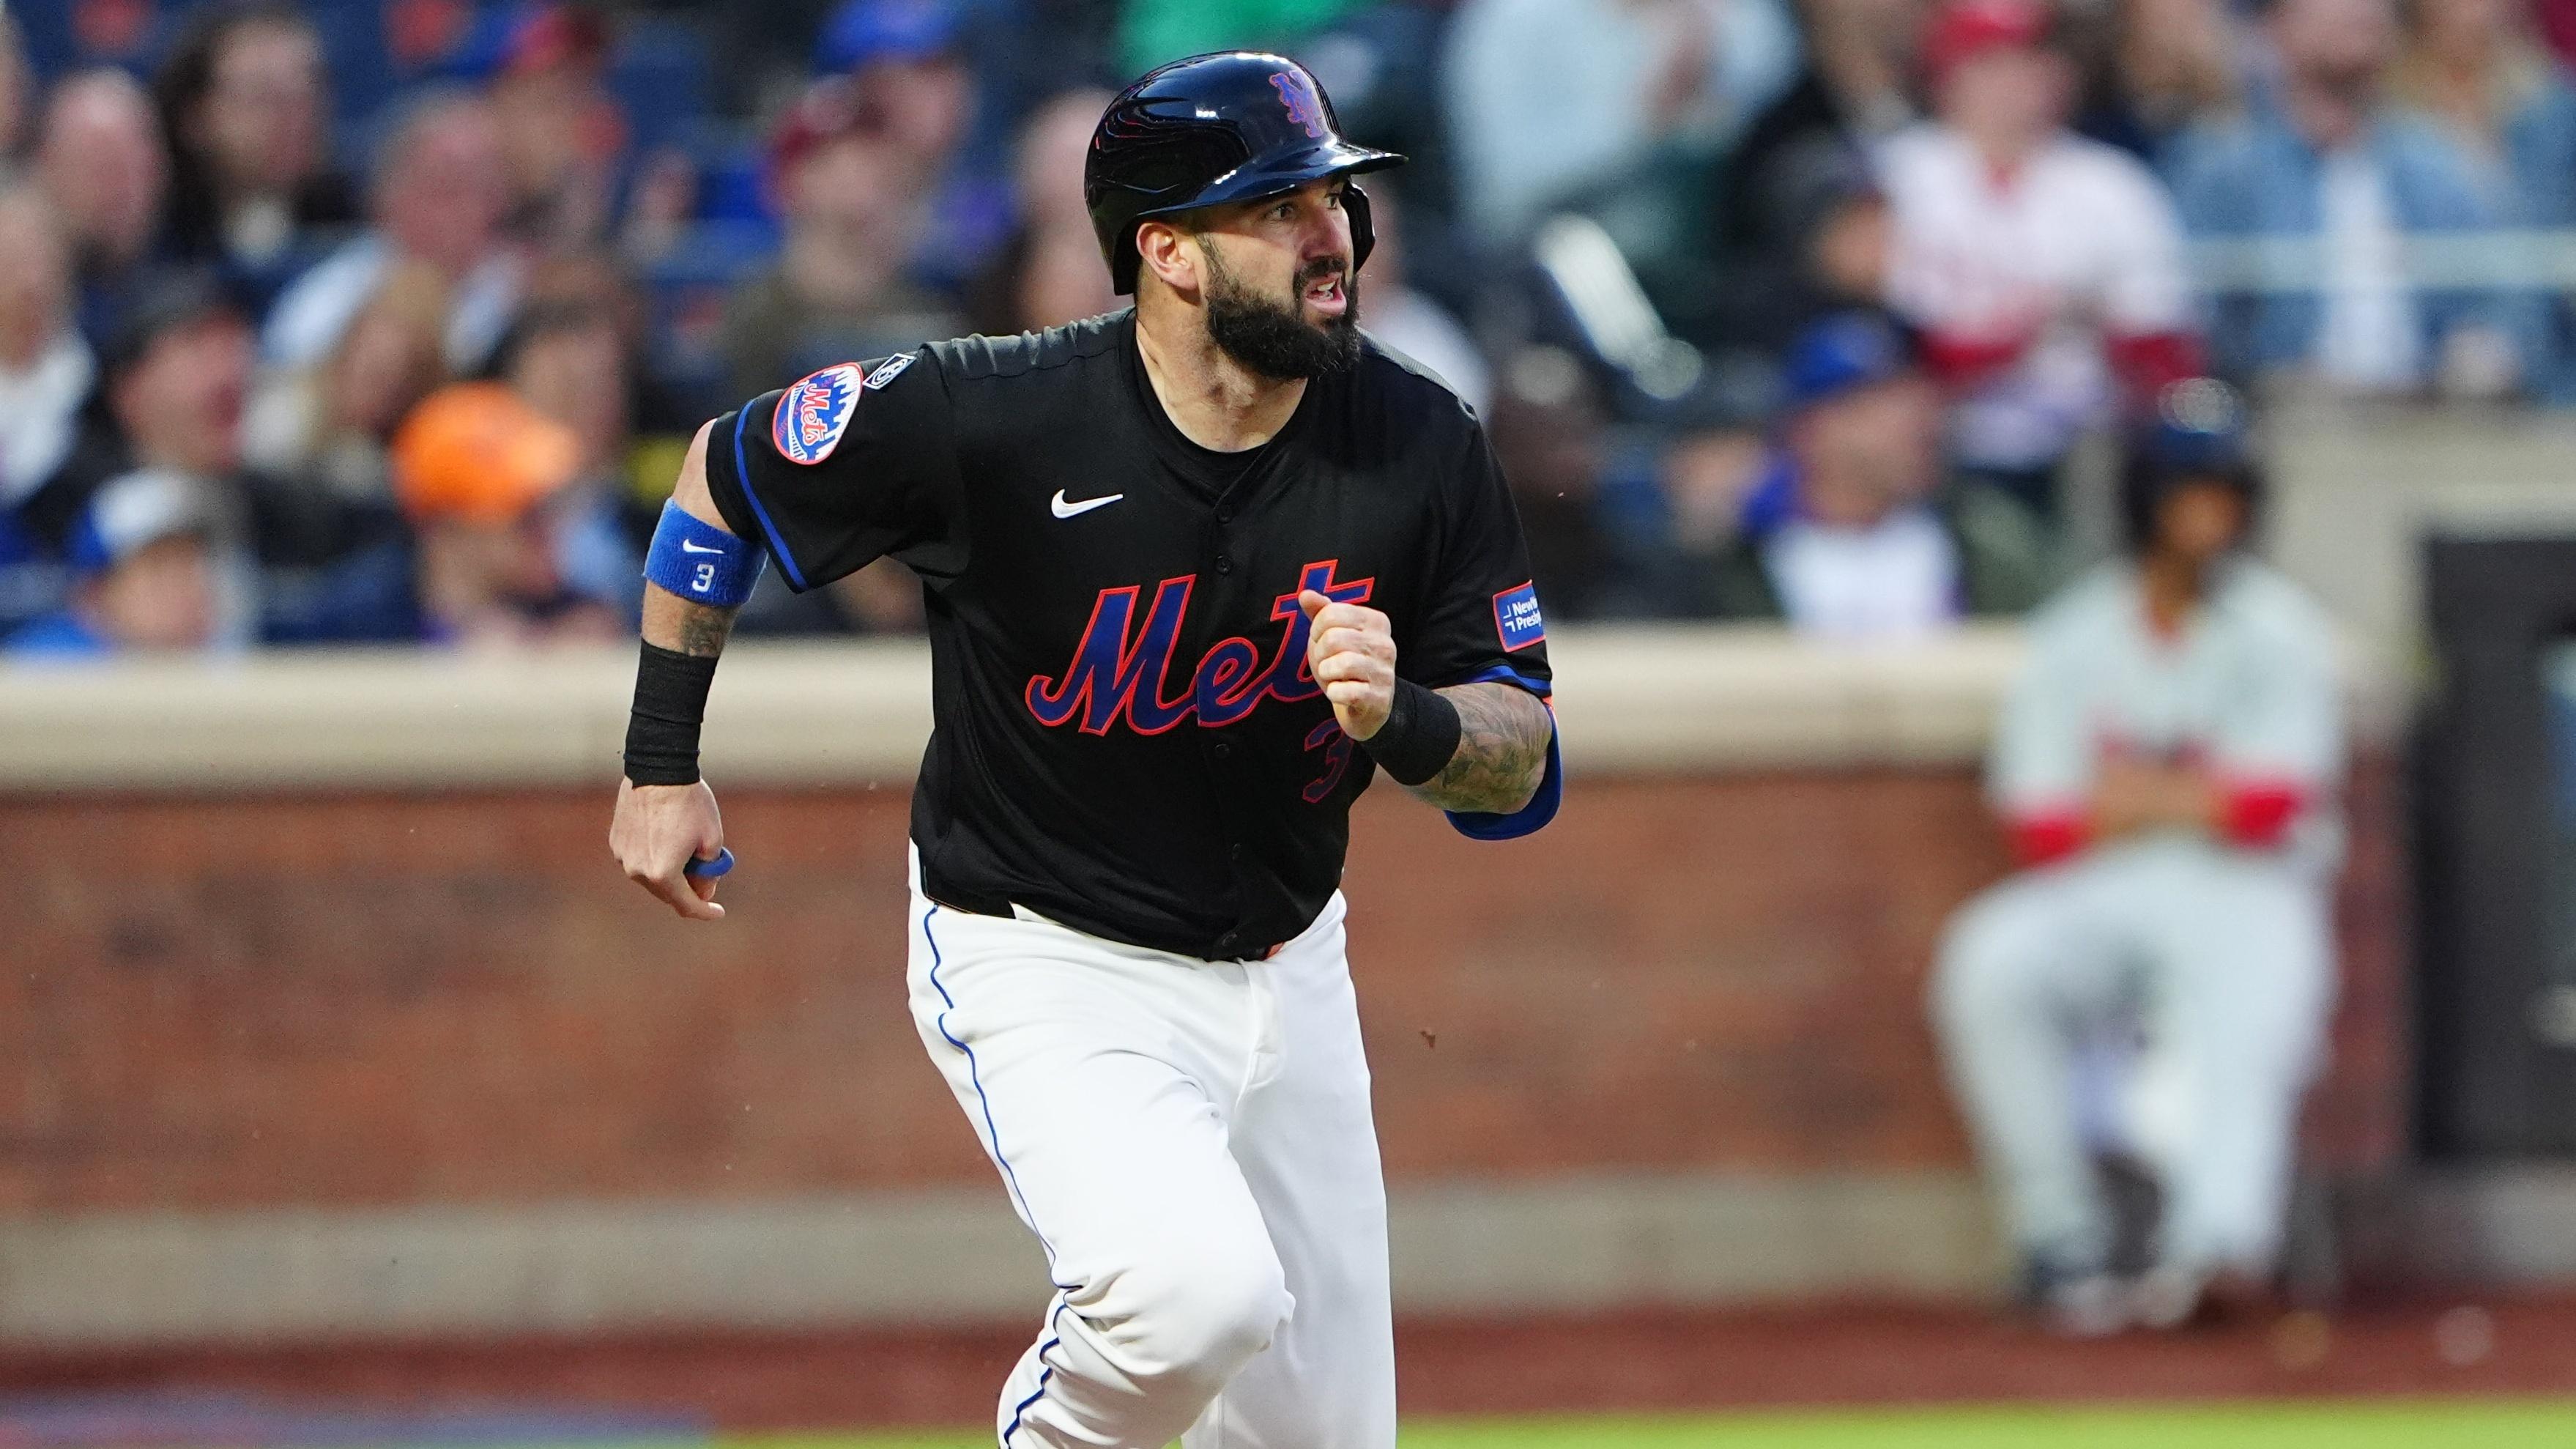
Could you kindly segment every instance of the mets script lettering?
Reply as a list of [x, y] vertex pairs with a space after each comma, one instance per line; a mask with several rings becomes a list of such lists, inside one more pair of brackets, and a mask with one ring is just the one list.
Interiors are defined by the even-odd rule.
[[1162, 580], [1139, 623], [1142, 585], [1103, 589], [1065, 671], [1056, 677], [1032, 676], [1023, 694], [1028, 708], [1041, 723], [1054, 728], [1075, 721], [1084, 733], [1105, 734], [1122, 719], [1137, 734], [1161, 734], [1194, 717], [1204, 726], [1223, 726], [1246, 717], [1265, 699], [1290, 701], [1314, 698], [1321, 693], [1307, 669], [1308, 622], [1297, 602], [1299, 592], [1310, 588], [1338, 602], [1366, 602], [1375, 580], [1335, 582], [1336, 559], [1304, 565], [1296, 588], [1276, 598], [1270, 616], [1282, 624], [1276, 647], [1266, 664], [1255, 641], [1241, 636], [1226, 638], [1205, 651], [1178, 697], [1170, 695], [1168, 676], [1196, 577], [1188, 576]]

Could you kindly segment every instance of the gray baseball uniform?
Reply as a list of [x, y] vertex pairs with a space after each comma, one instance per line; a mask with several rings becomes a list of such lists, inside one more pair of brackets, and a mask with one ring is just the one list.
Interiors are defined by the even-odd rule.
[[[2150, 624], [2134, 571], [2113, 565], [2072, 587], [2033, 620], [2030, 656], [2005, 705], [1989, 759], [1989, 794], [2033, 863], [1964, 907], [1946, 932], [1933, 984], [1933, 1016], [1954, 1085], [2020, 1248], [2063, 1264], [2100, 1263], [2110, 1236], [2079, 1115], [2073, 1063], [2086, 1034], [2130, 1011], [2144, 1024], [2165, 1110], [2133, 1138], [2167, 1189], [2161, 1252], [2166, 1262], [2261, 1271], [2278, 1255], [2299, 1101], [2316, 1067], [2333, 986], [2329, 888], [2341, 845], [2333, 799], [2344, 761], [2332, 626], [2297, 588], [2262, 564], [2232, 561], [2180, 635], [2161, 638]], [[2201, 763], [2228, 791], [2224, 829], [2087, 840], [2085, 811], [2104, 761], [2121, 757]]]

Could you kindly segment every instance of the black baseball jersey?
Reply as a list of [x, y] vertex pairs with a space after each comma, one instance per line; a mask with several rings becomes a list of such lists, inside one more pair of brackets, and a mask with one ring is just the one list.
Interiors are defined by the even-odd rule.
[[[964, 911], [1008, 916], [1014, 904], [1100, 937], [1211, 959], [1257, 956], [1310, 925], [1340, 881], [1351, 805], [1373, 776], [1307, 669], [1302, 587], [1389, 614], [1402, 676], [1433, 688], [1489, 679], [1549, 692], [1544, 630], [1512, 501], [1477, 420], [1437, 381], [1370, 343], [1355, 369], [1311, 382], [1293, 418], [1262, 448], [1226, 455], [1196, 446], [1171, 423], [1144, 374], [1131, 310], [1032, 335], [947, 341], [889, 359], [831, 368], [718, 419], [709, 438], [707, 481], [729, 527], [764, 544], [792, 587], [809, 590], [890, 554], [924, 579], [933, 662], [935, 727], [914, 797], [912, 827], [927, 895]], [[1469, 834], [1505, 836], [1543, 823], [1555, 796], [1522, 817], [1455, 816]]]

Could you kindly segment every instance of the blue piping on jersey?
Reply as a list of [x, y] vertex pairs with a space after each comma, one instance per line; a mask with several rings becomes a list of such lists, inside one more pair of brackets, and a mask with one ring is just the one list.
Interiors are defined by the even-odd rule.
[[1507, 665], [1498, 665], [1482, 671], [1459, 683], [1466, 684], [1493, 682], [1511, 683], [1545, 700], [1552, 698], [1552, 683], [1523, 674]]
[[738, 411], [733, 443], [739, 486], [767, 537], [771, 550], [789, 581], [799, 593], [809, 587], [752, 486], [744, 446], [744, 429], [747, 422], [749, 403]]
[[[1536, 833], [1554, 819], [1562, 803], [1562, 773], [1558, 737], [1551, 706], [1551, 730], [1542, 780], [1531, 800], [1518, 811], [1507, 813], [1473, 812], [1444, 812], [1457, 832], [1476, 840], [1495, 841], [1514, 839]], [[1462, 683], [1503, 682], [1513, 684], [1547, 700], [1552, 692], [1548, 683], [1525, 676], [1507, 666], [1494, 666]]]

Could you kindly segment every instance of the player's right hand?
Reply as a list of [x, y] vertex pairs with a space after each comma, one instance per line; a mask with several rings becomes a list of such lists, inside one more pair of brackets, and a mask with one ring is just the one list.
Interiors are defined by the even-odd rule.
[[692, 859], [714, 860], [724, 844], [721, 817], [712, 791], [703, 780], [688, 785], [642, 786], [621, 779], [609, 839], [610, 848], [628, 877], [688, 920], [722, 919], [725, 909], [713, 901], [719, 878], [686, 876], [683, 870]]

